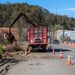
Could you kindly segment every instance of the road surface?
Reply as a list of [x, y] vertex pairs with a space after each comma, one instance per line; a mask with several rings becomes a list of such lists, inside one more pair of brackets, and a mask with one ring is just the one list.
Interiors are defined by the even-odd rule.
[[[19, 63], [15, 65], [10, 69], [6, 75], [75, 75], [75, 48], [71, 48], [73, 47], [69, 48], [68, 46], [65, 46], [61, 44], [59, 45], [51, 44], [51, 47], [55, 50], [55, 54], [51, 54], [53, 53], [48, 50], [46, 51], [48, 52], [39, 52], [41, 53], [38, 52], [29, 54], [26, 58], [25, 56], [25, 60], [20, 62], [21, 63]], [[69, 53], [71, 55], [71, 59], [72, 65], [67, 65], [68, 59], [67, 61], [68, 58], [67, 57]], [[59, 54], [60, 50], [64, 51], [63, 52], [63, 57], [65, 57], [61, 59], [59, 58], [60, 52]]]

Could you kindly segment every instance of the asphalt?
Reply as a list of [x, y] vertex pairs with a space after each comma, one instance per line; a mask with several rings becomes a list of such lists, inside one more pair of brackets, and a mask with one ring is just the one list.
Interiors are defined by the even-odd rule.
[[[10, 69], [6, 75], [75, 75], [75, 52], [74, 48], [70, 47], [70, 49], [68, 46], [64, 46], [63, 44], [58, 45], [54, 44], [50, 44], [55, 51], [55, 55], [54, 53], [53, 55], [51, 51], [49, 51], [41, 53], [31, 53], [30, 56], [29, 60], [20, 62], [20, 63], [14, 66]], [[71, 62], [72, 64], [71, 65], [67, 65], [68, 59], [68, 54], [72, 55], [71, 56]], [[61, 49], [63, 53], [63, 57], [65, 58], [61, 59], [59, 58], [60, 52]]]

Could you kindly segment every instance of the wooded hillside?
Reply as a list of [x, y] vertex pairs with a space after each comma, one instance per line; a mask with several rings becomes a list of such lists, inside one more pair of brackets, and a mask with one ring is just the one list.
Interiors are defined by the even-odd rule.
[[[14, 20], [19, 14], [21, 12], [25, 13], [34, 23], [37, 22], [39, 26], [40, 25], [48, 25], [50, 27], [54, 27], [54, 25], [57, 29], [62, 28], [63, 25], [65, 29], [70, 29], [71, 30], [74, 26], [75, 28], [75, 19], [72, 17], [70, 18], [65, 15], [63, 16], [56, 14], [51, 13], [47, 10], [42, 8], [42, 7], [35, 5], [37, 6], [30, 5], [26, 3], [18, 3], [12, 4], [8, 2], [5, 4], [0, 4], [0, 27], [9, 27]], [[24, 19], [20, 18], [15, 24], [14, 26], [19, 27], [17, 26], [23, 27], [27, 27], [28, 25], [28, 24]]]

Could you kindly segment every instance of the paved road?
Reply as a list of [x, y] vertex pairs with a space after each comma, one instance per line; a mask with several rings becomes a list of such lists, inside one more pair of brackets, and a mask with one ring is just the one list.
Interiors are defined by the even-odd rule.
[[[26, 58], [29, 59], [27, 61], [23, 61], [16, 65], [11, 68], [6, 75], [75, 75], [75, 53], [74, 49], [71, 48], [67, 49], [67, 47], [63, 45], [62, 44], [58, 45], [51, 44], [52, 48], [56, 49], [55, 50], [55, 54], [51, 54], [53, 53], [49, 51], [48, 52], [40, 53], [32, 53], [29, 55], [27, 56], [30, 56]], [[70, 54], [71, 54], [71, 59], [72, 65], [68, 66], [67, 63], [67, 55]], [[59, 58], [59, 53], [61, 49], [63, 52], [63, 54], [64, 58], [62, 59]]]

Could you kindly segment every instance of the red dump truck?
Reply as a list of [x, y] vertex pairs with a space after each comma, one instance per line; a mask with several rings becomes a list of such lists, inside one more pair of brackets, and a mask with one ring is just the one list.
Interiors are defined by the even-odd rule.
[[46, 49], [47, 44], [48, 40], [48, 39], [47, 35], [48, 36], [47, 32], [48, 34], [48, 30], [47, 26], [42, 26], [34, 27], [32, 26], [28, 28], [28, 48], [29, 46], [32, 50], [36, 51], [35, 50], [39, 51], [43, 50], [41, 51], [45, 51]]

